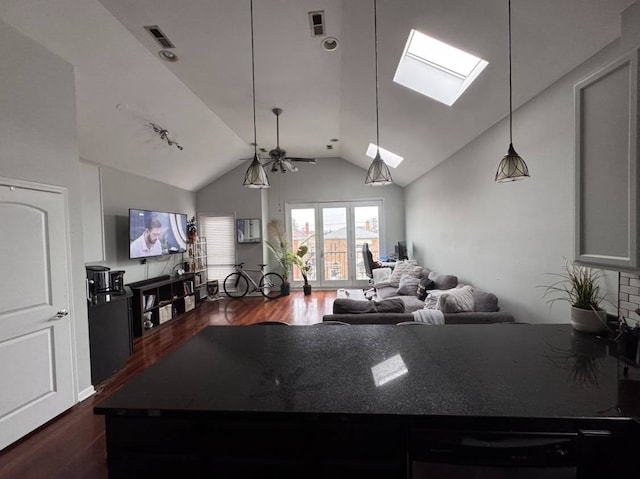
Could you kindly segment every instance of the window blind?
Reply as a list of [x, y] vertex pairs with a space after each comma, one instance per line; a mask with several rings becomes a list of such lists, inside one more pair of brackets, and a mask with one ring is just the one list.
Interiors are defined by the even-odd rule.
[[233, 215], [224, 215], [220, 216], [206, 215], [200, 215], [199, 220], [201, 227], [201, 233], [206, 239], [207, 265], [207, 276], [209, 280], [219, 280], [221, 283], [227, 275], [234, 271], [233, 266], [236, 262], [235, 227], [234, 226], [235, 221]]

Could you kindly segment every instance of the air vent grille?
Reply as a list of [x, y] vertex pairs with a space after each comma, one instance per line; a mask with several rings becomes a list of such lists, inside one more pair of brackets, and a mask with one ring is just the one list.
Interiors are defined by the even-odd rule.
[[314, 12], [309, 12], [309, 16], [311, 29], [311, 35], [315, 37], [316, 36], [321, 36], [325, 34], [324, 15], [324, 11], [316, 11]]
[[175, 48], [175, 46], [167, 37], [157, 25], [150, 26], [144, 26], [145, 30], [147, 30], [154, 39], [164, 48]]

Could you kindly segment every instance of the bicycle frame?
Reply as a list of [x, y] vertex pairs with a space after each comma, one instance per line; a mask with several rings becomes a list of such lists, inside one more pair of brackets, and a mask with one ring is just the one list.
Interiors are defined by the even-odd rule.
[[253, 289], [248, 292], [253, 292], [260, 291], [261, 293], [261, 289], [259, 285], [253, 278], [249, 273], [250, 272], [256, 273], [260, 273], [261, 277], [265, 275], [263, 270], [247, 269], [241, 268], [243, 267], [236, 266], [236, 272], [243, 276], [253, 285]]

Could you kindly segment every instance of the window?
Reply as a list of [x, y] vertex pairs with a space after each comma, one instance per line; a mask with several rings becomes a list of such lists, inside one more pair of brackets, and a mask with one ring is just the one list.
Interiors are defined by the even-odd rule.
[[222, 281], [229, 274], [235, 270], [233, 266], [236, 262], [235, 231], [235, 219], [233, 215], [223, 215], [219, 216], [207, 215], [199, 215], [199, 220], [201, 227], [200, 235], [206, 237], [207, 267], [207, 278], [210, 280], [217, 280]]
[[[379, 147], [380, 155], [385, 164], [386, 164], [390, 167], [395, 168], [402, 162], [404, 158], [396, 154], [381, 147]], [[365, 154], [369, 157], [373, 159], [376, 157], [377, 149], [375, 144], [370, 143]]]
[[453, 104], [487, 66], [489, 62], [412, 29], [394, 77], [395, 82], [449, 106]]
[[[287, 204], [287, 229], [293, 250], [296, 250], [299, 244], [306, 244], [309, 249], [308, 258], [312, 266], [307, 279], [318, 286], [342, 287], [365, 284], [367, 280], [362, 254], [363, 243], [367, 242], [375, 259], [380, 255], [382, 234], [381, 230], [382, 218], [382, 200], [361, 200], [352, 202], [331, 202]], [[294, 268], [293, 281], [301, 281], [303, 276]]]

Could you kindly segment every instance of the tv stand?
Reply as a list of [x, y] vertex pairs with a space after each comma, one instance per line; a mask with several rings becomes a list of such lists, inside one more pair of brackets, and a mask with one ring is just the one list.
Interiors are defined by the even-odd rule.
[[200, 304], [206, 292], [201, 286], [206, 283], [203, 277], [203, 271], [175, 276], [165, 275], [128, 284], [133, 294], [132, 302], [133, 332], [135, 337], [141, 337], [156, 330], [166, 323], [180, 318]]

